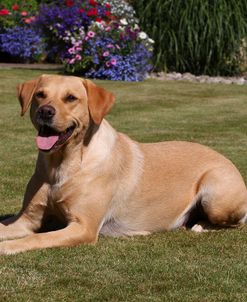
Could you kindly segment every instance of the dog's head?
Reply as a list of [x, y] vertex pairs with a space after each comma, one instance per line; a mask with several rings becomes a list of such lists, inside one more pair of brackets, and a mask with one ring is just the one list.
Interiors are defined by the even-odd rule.
[[99, 126], [104, 116], [108, 113], [114, 102], [115, 98], [111, 93], [102, 88], [97, 86], [89, 80], [82, 79], [77, 77], [67, 76], [43, 75], [38, 78], [19, 85], [17, 89], [20, 103], [22, 108], [21, 114], [24, 115], [31, 104], [30, 116], [33, 124], [38, 131], [37, 142], [38, 148], [42, 151], [55, 151], [76, 138], [82, 139], [91, 123]]

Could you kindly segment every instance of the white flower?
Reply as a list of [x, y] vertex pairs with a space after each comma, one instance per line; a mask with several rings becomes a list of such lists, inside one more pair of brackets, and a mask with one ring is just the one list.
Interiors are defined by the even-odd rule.
[[144, 40], [145, 39], [147, 38], [147, 34], [144, 32], [140, 32], [139, 34], [139, 38]]
[[139, 30], [139, 28], [138, 24], [135, 24], [134, 26], [134, 30]]
[[102, 22], [94, 21], [96, 22], [91, 22], [95, 25], [100, 29], [103, 29], [104, 28], [104, 24], [103, 26]]
[[128, 23], [126, 19], [124, 18], [120, 20], [120, 23], [123, 25], [127, 25]]
[[150, 38], [149, 37], [148, 41], [153, 44], [154, 43], [156, 42]]
[[65, 31], [65, 34], [70, 37], [71, 35], [70, 31]]
[[79, 34], [82, 38], [83, 37], [85, 36], [85, 32], [83, 28], [79, 28]]

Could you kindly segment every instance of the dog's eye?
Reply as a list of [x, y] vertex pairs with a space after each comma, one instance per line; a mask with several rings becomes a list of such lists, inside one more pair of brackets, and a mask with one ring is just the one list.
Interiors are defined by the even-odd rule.
[[76, 100], [78, 99], [73, 95], [69, 94], [71, 95], [69, 95], [66, 97], [66, 101], [71, 102], [75, 101]]
[[40, 98], [45, 98], [46, 97], [44, 92], [42, 91], [38, 91], [35, 95], [35, 97]]

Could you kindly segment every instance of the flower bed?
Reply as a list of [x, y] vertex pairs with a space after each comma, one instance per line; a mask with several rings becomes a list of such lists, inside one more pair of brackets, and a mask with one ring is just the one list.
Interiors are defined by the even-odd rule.
[[[137, 81], [143, 80], [152, 68], [150, 64], [151, 61], [153, 41], [139, 28], [133, 8], [124, 1], [111, 0], [97, 0], [66, 0], [64, 1], [54, 1], [50, 4], [41, 4], [37, 13], [29, 12], [24, 16], [23, 11], [19, 6], [12, 7], [12, 11], [5, 8], [0, 9], [0, 33], [1, 51], [23, 59], [27, 59], [35, 61], [41, 54], [46, 56], [47, 60], [54, 62], [62, 62], [66, 72], [82, 75], [87, 77], [114, 80]], [[21, 43], [25, 38], [25, 43]]]
[[14, 3], [10, 9], [6, 8], [0, 8], [0, 50], [4, 56], [4, 53], [16, 61], [27, 62], [34, 62], [38, 60], [42, 55], [45, 49], [44, 44], [40, 35], [35, 25], [36, 19], [36, 11], [34, 11], [32, 6], [26, 5], [21, 6]]

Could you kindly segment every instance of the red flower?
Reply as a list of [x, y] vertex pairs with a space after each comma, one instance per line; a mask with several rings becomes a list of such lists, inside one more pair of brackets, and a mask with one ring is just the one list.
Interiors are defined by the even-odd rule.
[[82, 8], [79, 8], [79, 13], [84, 13], [86, 11]]
[[89, 0], [90, 5], [95, 6], [98, 4], [94, 1], [96, 0]]
[[105, 14], [105, 16], [110, 17], [111, 13], [110, 11], [106, 11]]
[[12, 6], [13, 11], [17, 11], [19, 9], [19, 5], [15, 4]]
[[102, 22], [102, 20], [99, 16], [97, 19], [96, 17], [96, 22], [100, 22], [98, 23]]
[[106, 3], [105, 6], [108, 10], [109, 9], [111, 8], [111, 5], [108, 3]]
[[98, 14], [98, 12], [96, 8], [92, 8], [94, 9], [89, 10], [87, 14], [87, 16], [97, 16]]
[[0, 10], [0, 15], [9, 15], [10, 13], [8, 9], [4, 9]]
[[72, 7], [74, 4], [73, 0], [66, 0], [65, 3], [66, 6], [68, 7]]

